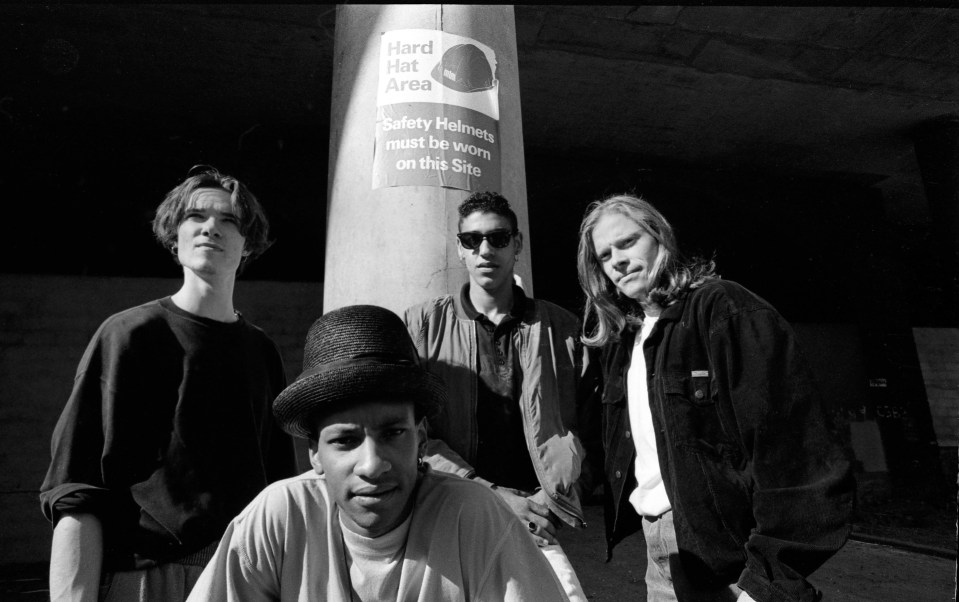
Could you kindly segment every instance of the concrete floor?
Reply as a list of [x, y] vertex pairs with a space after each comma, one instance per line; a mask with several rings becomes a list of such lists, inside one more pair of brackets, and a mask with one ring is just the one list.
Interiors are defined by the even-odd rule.
[[[955, 600], [956, 561], [903, 550], [894, 547], [850, 540], [841, 551], [810, 577], [810, 581], [824, 593], [823, 601], [831, 602], [930, 601]], [[561, 542], [576, 569], [584, 590], [592, 602], [645, 600], [645, 548], [641, 537], [628, 538], [616, 547], [613, 560], [607, 564], [603, 562], [605, 554], [601, 506], [586, 506], [588, 529], [579, 532], [568, 529], [560, 532]]]

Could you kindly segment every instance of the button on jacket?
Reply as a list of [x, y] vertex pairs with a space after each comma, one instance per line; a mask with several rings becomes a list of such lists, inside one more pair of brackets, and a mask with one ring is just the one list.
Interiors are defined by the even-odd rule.
[[[818, 592], [804, 579], [843, 546], [849, 534], [854, 488], [849, 460], [823, 406], [811, 374], [790, 326], [768, 303], [736, 283], [719, 280], [709, 282], [664, 309], [644, 347], [650, 402], [661, 471], [672, 508], [678, 545], [684, 568], [703, 584], [721, 585], [736, 582], [757, 601], [815, 600]], [[607, 481], [606, 514], [608, 554], [621, 539], [641, 528], [641, 521], [627, 500], [634, 486], [635, 445], [629, 434], [626, 380], [635, 334], [624, 331], [622, 338], [603, 348], [603, 441]]]
[[[587, 363], [584, 349], [579, 340], [579, 321], [573, 314], [549, 302], [528, 298], [524, 315], [511, 334], [522, 367], [521, 406], [525, 436], [539, 484], [547, 494], [550, 509], [565, 522], [576, 527], [584, 526], [579, 490], [589, 492], [592, 479], [581, 470], [585, 452], [577, 433], [578, 412], [589, 396], [581, 390], [581, 376]], [[449, 388], [449, 404], [430, 425], [426, 459], [434, 469], [468, 477], [473, 476], [478, 437], [477, 420], [477, 344], [476, 324], [465, 312], [458, 295], [446, 295], [407, 309], [404, 318], [419, 355], [429, 370], [443, 378]]]

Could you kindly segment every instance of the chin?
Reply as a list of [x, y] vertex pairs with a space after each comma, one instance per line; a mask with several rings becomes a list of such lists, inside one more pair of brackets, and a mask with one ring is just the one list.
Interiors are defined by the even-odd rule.
[[399, 521], [391, 521], [387, 518], [389, 517], [379, 516], [373, 519], [368, 520], [363, 523], [357, 523], [368, 532], [368, 537], [378, 537], [392, 530], [395, 526], [399, 524]]
[[477, 283], [484, 289], [490, 291], [499, 290], [507, 280], [496, 278], [485, 277], [483, 278], [477, 279]]

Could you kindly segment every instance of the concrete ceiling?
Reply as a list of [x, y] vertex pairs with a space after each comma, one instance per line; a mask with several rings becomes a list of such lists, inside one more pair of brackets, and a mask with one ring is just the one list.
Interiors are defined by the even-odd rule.
[[[846, 274], [865, 260], [896, 274], [908, 272], [922, 291], [944, 290], [930, 236], [932, 219], [909, 134], [916, 126], [943, 115], [959, 115], [959, 11], [943, 8], [765, 7], [516, 5], [515, 10], [532, 237], [552, 253], [534, 253], [538, 292], [576, 308], [575, 232], [586, 203], [599, 195], [636, 187], [674, 202], [673, 219], [697, 252], [719, 254], [727, 277], [760, 273], [777, 306], [791, 303], [797, 316], [813, 303], [795, 294], [797, 272], [810, 280], [806, 288], [839, 287], [848, 292], [840, 315], [857, 316], [861, 296]], [[194, 162], [210, 162], [241, 177], [267, 201], [277, 245], [245, 275], [253, 279], [321, 280], [324, 250], [326, 169], [336, 11], [334, 5], [180, 4], [0, 4], [0, 189], [8, 200], [7, 224], [32, 224], [36, 201], [46, 203], [45, 253], [22, 253], [34, 244], [34, 231], [23, 227], [0, 239], [0, 272], [120, 275], [175, 275], [170, 257], [151, 240], [148, 226], [157, 202]], [[884, 282], [867, 269], [859, 280]], [[825, 241], [807, 250], [811, 237]]]
[[[521, 5], [515, 7], [526, 149], [547, 152], [621, 152], [669, 163], [730, 168], [770, 169], [808, 174], [842, 174], [868, 182], [915, 170], [909, 131], [923, 120], [959, 111], [959, 12], [945, 8], [703, 7]], [[335, 13], [331, 5], [83, 5], [7, 5], [0, 7], [4, 53], [1, 116], [26, 128], [68, 112], [126, 115], [132, 111], [187, 116], [196, 122], [269, 122], [327, 128]]]
[[558, 149], [624, 149], [655, 158], [722, 167], [747, 166], [812, 173], [847, 173], [881, 178], [913, 167], [909, 130], [923, 120], [959, 110], [959, 12], [939, 9], [867, 8], [693, 7], [531, 7], [517, 8], [525, 135], [531, 142]]

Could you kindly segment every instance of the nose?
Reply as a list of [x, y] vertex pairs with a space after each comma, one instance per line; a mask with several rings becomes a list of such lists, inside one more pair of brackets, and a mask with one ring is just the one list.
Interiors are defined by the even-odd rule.
[[624, 272], [629, 264], [629, 259], [626, 254], [619, 250], [614, 248], [611, 252], [611, 266], [616, 270], [620, 272]]
[[367, 438], [361, 446], [359, 450], [359, 456], [354, 471], [358, 475], [367, 478], [375, 478], [389, 471], [392, 467], [391, 463], [384, 457], [379, 445], [372, 438]]
[[481, 242], [479, 248], [478, 246], [478, 251], [481, 256], [486, 257], [492, 256], [495, 252], [496, 249], [490, 244], [489, 240], [484, 238]]
[[219, 237], [220, 234], [215, 216], [210, 216], [203, 222], [202, 227], [202, 232], [206, 235], [212, 237]]

